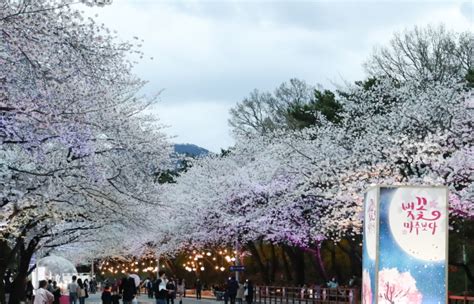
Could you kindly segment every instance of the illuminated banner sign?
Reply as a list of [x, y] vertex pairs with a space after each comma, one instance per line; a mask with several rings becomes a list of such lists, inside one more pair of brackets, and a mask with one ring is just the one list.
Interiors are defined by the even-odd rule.
[[443, 187], [434, 187], [412, 186], [390, 187], [381, 186], [370, 189], [366, 194], [364, 202], [363, 267], [362, 303], [405, 303], [410, 304], [433, 303], [447, 303], [447, 289], [448, 211], [447, 188]]

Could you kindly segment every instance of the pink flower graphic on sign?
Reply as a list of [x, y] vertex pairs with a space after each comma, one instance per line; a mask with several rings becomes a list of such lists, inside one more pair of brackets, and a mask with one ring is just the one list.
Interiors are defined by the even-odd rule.
[[371, 287], [371, 281], [369, 272], [365, 269], [363, 270], [362, 279], [362, 285], [363, 283], [362, 290], [362, 303], [365, 304], [372, 304], [372, 297], [373, 295]]
[[409, 272], [400, 273], [396, 268], [384, 269], [379, 272], [378, 299], [381, 304], [422, 304], [422, 295], [416, 286], [416, 281]]

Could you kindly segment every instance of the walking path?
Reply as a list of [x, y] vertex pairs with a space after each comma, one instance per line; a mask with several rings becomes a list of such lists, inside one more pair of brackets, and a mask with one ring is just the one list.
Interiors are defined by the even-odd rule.
[[[185, 297], [187, 298], [183, 298], [183, 304], [218, 304], [218, 302], [214, 299], [208, 298], [204, 298], [200, 300], [196, 300], [195, 298]], [[91, 294], [90, 293], [89, 298], [86, 299], [85, 304], [100, 304], [102, 303], [101, 298], [101, 293], [97, 293], [95, 294]], [[146, 304], [155, 303], [155, 299], [151, 299], [146, 296], [148, 295], [142, 294], [138, 296], [138, 300], [139, 304], [144, 303], [142, 304]], [[179, 300], [175, 299], [174, 304], [179, 304]]]

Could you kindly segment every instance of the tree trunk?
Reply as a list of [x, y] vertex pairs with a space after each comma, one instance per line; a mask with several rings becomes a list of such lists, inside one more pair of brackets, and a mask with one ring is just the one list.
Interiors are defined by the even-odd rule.
[[250, 251], [252, 254], [252, 256], [256, 263], [258, 268], [260, 269], [260, 272], [262, 276], [262, 279], [265, 284], [269, 284], [269, 280], [268, 269], [266, 268], [258, 250], [254, 242], [248, 242], [247, 247]]
[[283, 248], [281, 248], [281, 253], [284, 269], [286, 277], [286, 281], [293, 281], [293, 277], [288, 260], [287, 254], [285, 252]]
[[33, 238], [29, 243], [26, 249], [23, 244], [24, 240], [18, 240], [18, 242], [22, 242], [22, 246], [20, 246], [18, 261], [18, 271], [14, 280], [12, 284], [12, 288], [9, 301], [9, 304], [18, 304], [21, 302], [26, 300], [26, 286], [27, 280], [29, 273], [29, 264], [34, 253], [36, 249], [39, 239]]
[[287, 253], [293, 267], [294, 273], [294, 281], [296, 285], [300, 286], [304, 284], [305, 284], [305, 268], [304, 253], [302, 249], [285, 245], [282, 247], [284, 248], [286, 253]]
[[474, 289], [474, 275], [473, 273], [468, 266], [464, 263], [460, 263], [450, 262], [449, 265], [460, 267], [465, 271], [466, 276], [470, 283], [468, 287], [468, 289]]
[[[14, 258], [14, 250], [11, 249], [6, 241], [7, 240], [0, 240], [0, 304], [6, 304], [6, 300], [5, 296], [6, 292], [6, 285], [3, 279], [6, 278], [7, 271], [12, 262], [13, 256]], [[8, 278], [9, 280], [9, 275]]]
[[336, 277], [339, 282], [342, 280], [340, 269], [338, 263], [337, 264], [336, 251], [337, 247], [336, 246], [334, 243], [332, 243], [329, 248], [331, 255], [331, 268], [332, 272]]
[[360, 270], [362, 267], [361, 263], [358, 260], [353, 248], [349, 243], [349, 248], [346, 248], [340, 241], [338, 244], [338, 248], [345, 253], [349, 257], [351, 266], [350, 265], [351, 271], [351, 272], [350, 276], [354, 275], [358, 275], [360, 274]]
[[321, 252], [321, 243], [318, 243], [315, 248], [306, 248], [306, 251], [310, 252], [314, 258], [314, 260], [316, 267], [316, 271], [321, 279], [322, 279], [322, 283], [326, 283], [328, 280], [327, 272], [326, 271], [322, 257]]
[[277, 260], [275, 248], [274, 244], [271, 244], [271, 261], [270, 280], [273, 284], [275, 281], [275, 277], [277, 270], [279, 267], [278, 258]]
[[6, 272], [6, 267], [0, 264], [0, 304], [6, 304], [5, 301], [5, 286], [3, 278], [5, 278]]

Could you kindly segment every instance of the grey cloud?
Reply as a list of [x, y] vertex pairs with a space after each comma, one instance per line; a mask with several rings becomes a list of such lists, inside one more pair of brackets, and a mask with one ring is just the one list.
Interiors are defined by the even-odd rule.
[[[228, 108], [245, 97], [255, 88], [262, 90], [272, 90], [281, 83], [293, 77], [301, 78], [313, 85], [320, 83], [327, 87], [334, 83], [361, 79], [364, 74], [361, 64], [369, 55], [374, 44], [385, 44], [393, 32], [420, 23], [420, 19], [438, 22], [452, 23], [458, 28], [466, 23], [460, 12], [467, 18], [472, 17], [472, 6], [469, 2], [407, 1], [278, 1], [162, 1], [150, 0], [134, 1], [116, 0], [114, 4], [102, 10], [107, 13], [105, 23], [113, 28], [118, 26], [121, 33], [139, 36], [145, 40], [146, 55], [155, 58], [153, 62], [140, 63], [136, 68], [137, 75], [149, 82], [144, 93], [153, 93], [165, 88], [161, 98], [165, 104], [156, 112], [163, 113], [163, 121], [175, 126], [171, 133], [178, 135], [181, 141], [200, 144], [215, 151], [219, 147], [224, 147], [232, 141], [227, 134], [228, 128], [224, 117]], [[211, 126], [205, 123], [213, 117], [223, 118]]]
[[182, 1], [172, 2], [176, 9], [191, 15], [220, 20], [234, 20], [251, 22], [256, 24], [270, 22], [284, 26], [294, 26], [303, 28], [307, 30], [347, 30], [349, 26], [351, 30], [371, 28], [396, 24], [404, 20], [411, 20], [415, 18], [421, 13], [434, 8], [449, 7], [453, 2], [427, 1], [346, 1], [278, 1], [204, 1], [196, 2]]

